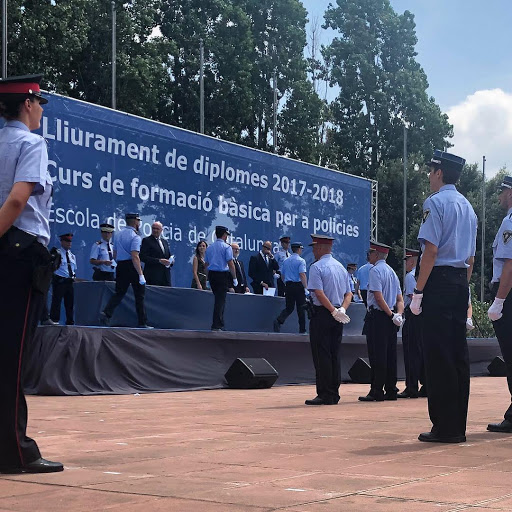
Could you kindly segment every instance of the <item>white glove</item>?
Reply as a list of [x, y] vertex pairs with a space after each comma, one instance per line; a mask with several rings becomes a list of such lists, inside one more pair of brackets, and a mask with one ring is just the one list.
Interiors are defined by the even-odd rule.
[[415, 315], [419, 315], [422, 311], [421, 302], [422, 304], [423, 293], [419, 294], [413, 294], [412, 299], [410, 306], [410, 308], [411, 312]]
[[400, 327], [403, 323], [403, 318], [401, 314], [395, 313], [394, 313], [392, 318], [392, 322], [398, 327]]
[[233, 285], [234, 287], [238, 286], [238, 281], [235, 277], [233, 280]]
[[476, 327], [473, 324], [472, 318], [467, 318], [466, 325], [466, 329], [469, 331], [473, 330]]
[[146, 283], [146, 281], [144, 275], [139, 275], [139, 284], [141, 285], [145, 285]]
[[206, 284], [206, 289], [210, 289], [210, 283], [207, 279]]
[[305, 295], [307, 298], [310, 294], [309, 290], [307, 289], [305, 289]]
[[331, 314], [335, 320], [341, 323], [346, 324], [350, 322], [350, 318], [346, 313], [346, 311], [344, 307], [339, 307], [341, 308], [335, 308]]
[[169, 258], [169, 264], [172, 266], [175, 262], [175, 256], [173, 255], [172, 254]]
[[497, 298], [496, 296], [493, 303], [490, 307], [488, 311], [488, 317], [492, 322], [499, 320], [502, 316], [503, 305], [505, 301], [505, 299]]

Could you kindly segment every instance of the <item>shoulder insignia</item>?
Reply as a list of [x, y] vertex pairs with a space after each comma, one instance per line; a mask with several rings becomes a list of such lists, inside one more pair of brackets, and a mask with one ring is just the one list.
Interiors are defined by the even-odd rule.
[[96, 243], [97, 245], [101, 245], [102, 242], [101, 241], [97, 241]]
[[428, 199], [434, 196], [440, 192], [438, 191], [436, 191], [429, 195], [427, 199]]
[[423, 213], [423, 221], [421, 222], [425, 223], [430, 213], [430, 209], [426, 209]]
[[512, 231], [510, 230], [505, 230], [503, 233], [503, 243], [506, 244], [512, 239]]

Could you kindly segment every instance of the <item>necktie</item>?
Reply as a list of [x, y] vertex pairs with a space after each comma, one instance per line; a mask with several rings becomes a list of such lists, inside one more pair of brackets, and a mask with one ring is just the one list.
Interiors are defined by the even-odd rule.
[[[107, 241], [107, 248], [110, 261], [114, 260], [113, 259], [113, 256], [111, 248], [109, 241]], [[110, 267], [113, 268], [113, 266]]]
[[68, 272], [70, 278], [73, 278], [73, 273], [71, 265], [71, 263], [69, 255], [69, 251], [67, 249], [66, 251], [66, 258], [67, 262]]
[[158, 242], [162, 251], [162, 252], [165, 256], [165, 252], [163, 244], [161, 238], [158, 238]]
[[286, 258], [290, 257], [289, 256], [289, 254], [287, 250], [285, 253], [286, 254]]

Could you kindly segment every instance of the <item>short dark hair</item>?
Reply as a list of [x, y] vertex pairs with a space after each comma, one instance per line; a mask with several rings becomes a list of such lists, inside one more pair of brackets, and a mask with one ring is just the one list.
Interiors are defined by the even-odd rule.
[[0, 96], [0, 117], [1, 117], [7, 120], [16, 120], [19, 116], [21, 106], [28, 98], [32, 103], [35, 99], [28, 95], [9, 95], [12, 97], [6, 96]]
[[299, 252], [300, 248], [301, 249], [303, 248], [299, 246], [291, 246], [293, 247], [291, 249], [293, 253], [295, 253]]
[[223, 227], [216, 227], [215, 232], [217, 238], [221, 238], [224, 234], [225, 232], [226, 234], [226, 229]]
[[443, 177], [442, 179], [445, 184], [456, 184], [460, 176], [460, 173], [452, 169], [441, 169], [443, 173]]

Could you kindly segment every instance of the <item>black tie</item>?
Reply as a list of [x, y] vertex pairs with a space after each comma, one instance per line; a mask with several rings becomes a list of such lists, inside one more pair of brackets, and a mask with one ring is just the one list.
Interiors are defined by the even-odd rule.
[[[107, 241], [107, 248], [110, 261], [114, 260], [113, 259], [113, 257], [111, 247], [109, 241]], [[113, 268], [113, 266], [110, 267]]]
[[69, 251], [67, 249], [66, 251], [66, 258], [67, 262], [68, 272], [70, 278], [73, 278], [73, 274], [72, 270], [71, 263], [69, 255]]

